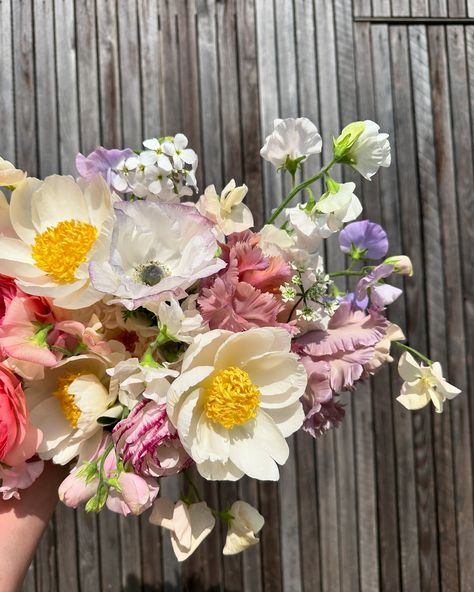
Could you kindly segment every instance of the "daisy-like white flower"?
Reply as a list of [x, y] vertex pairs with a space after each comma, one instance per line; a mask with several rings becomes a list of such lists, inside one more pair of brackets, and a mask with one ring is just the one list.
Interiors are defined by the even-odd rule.
[[4, 186], [8, 187], [15, 186], [26, 178], [26, 174], [25, 172], [15, 168], [15, 166], [10, 162], [0, 157], [0, 187]]
[[317, 128], [309, 119], [304, 117], [300, 118], [275, 119], [273, 132], [265, 138], [265, 143], [260, 152], [261, 156], [266, 160], [272, 163], [277, 169], [293, 163], [293, 167], [311, 155], [320, 153], [322, 148], [322, 140]]
[[279, 480], [278, 464], [285, 464], [289, 451], [285, 438], [301, 428], [304, 415], [300, 399], [306, 387], [306, 374], [296, 355], [290, 352], [291, 338], [288, 332], [280, 328], [268, 327], [251, 329], [240, 334], [217, 329], [199, 336], [186, 352], [183, 358], [181, 375], [173, 382], [168, 393], [168, 416], [176, 427], [183, 446], [194, 460], [201, 475], [209, 480], [236, 480], [245, 475], [261, 480]]
[[9, 210], [11, 225], [16, 233], [16, 237], [0, 236], [0, 273], [17, 278], [17, 283], [24, 292], [35, 295], [52, 297], [57, 306], [68, 309], [76, 309], [86, 307], [100, 300], [104, 296], [90, 285], [88, 262], [106, 257], [113, 216], [110, 192], [104, 180], [98, 176], [88, 184], [80, 185], [71, 177], [53, 175], [42, 181], [30, 177], [19, 185], [13, 193]]
[[39, 456], [45, 460], [52, 460], [57, 464], [66, 464], [80, 454], [82, 447], [91, 445], [91, 439], [97, 439], [97, 444], [102, 437], [103, 427], [97, 420], [102, 416], [119, 417], [123, 407], [114, 404], [116, 395], [110, 393], [107, 386], [106, 363], [96, 355], [91, 354], [68, 358], [46, 372], [43, 380], [27, 382], [28, 391], [27, 402], [30, 409], [30, 421], [43, 432], [43, 440], [38, 449]]
[[178, 132], [174, 137], [163, 142], [162, 147], [163, 153], [171, 157], [173, 162], [174, 168], [180, 170], [185, 168], [185, 165], [189, 165], [194, 171], [197, 167], [198, 159], [196, 152], [192, 149], [187, 147], [188, 145], [188, 138], [183, 134]]
[[129, 311], [154, 301], [160, 301], [173, 296], [180, 298], [186, 297], [186, 290], [198, 280], [211, 275], [225, 267], [225, 262], [215, 257], [217, 250], [217, 243], [212, 231], [212, 224], [192, 207], [184, 205], [137, 201], [135, 202], [121, 202], [115, 205], [116, 223], [113, 230], [110, 254], [108, 261], [91, 263], [89, 268], [92, 284], [98, 291], [115, 296], [109, 303], [121, 302]]
[[229, 511], [231, 516], [225, 545], [223, 551], [223, 555], [231, 555], [239, 553], [251, 546], [258, 544], [259, 540], [256, 535], [263, 527], [265, 522], [264, 518], [256, 509], [246, 502], [240, 500], [233, 503]]
[[251, 211], [246, 205], [242, 203], [247, 193], [248, 189], [246, 185], [237, 187], [233, 178], [222, 191], [220, 196], [218, 195], [214, 185], [207, 187], [197, 203], [197, 207], [200, 212], [214, 223], [221, 232], [226, 236], [236, 232], [241, 232], [249, 229], [254, 225], [254, 221]]
[[334, 154], [338, 162], [351, 165], [356, 170], [364, 177], [369, 180], [378, 171], [379, 167], [386, 167], [390, 166], [391, 160], [391, 151], [390, 144], [388, 140], [388, 134], [379, 132], [380, 127], [374, 122], [369, 120], [351, 123], [343, 129], [340, 135], [334, 142]]
[[403, 406], [410, 410], [415, 410], [423, 408], [431, 401], [435, 407], [435, 411], [440, 414], [443, 410], [443, 405], [446, 400], [452, 399], [462, 392], [459, 389], [448, 383], [443, 376], [441, 365], [437, 361], [428, 366], [417, 363], [413, 356], [408, 352], [404, 352], [399, 361], [398, 370], [401, 378], [405, 381], [401, 388], [401, 393], [397, 399]]

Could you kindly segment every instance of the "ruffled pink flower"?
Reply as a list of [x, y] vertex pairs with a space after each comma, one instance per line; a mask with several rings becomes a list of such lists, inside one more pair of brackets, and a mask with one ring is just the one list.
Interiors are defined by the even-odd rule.
[[135, 406], [128, 417], [119, 422], [112, 432], [116, 450], [126, 466], [130, 466], [136, 474], [149, 477], [171, 476], [189, 467], [192, 461], [184, 449], [179, 439], [176, 428], [170, 423], [166, 410], [166, 404], [159, 404], [154, 401], [143, 400]]
[[271, 326], [282, 326], [294, 335], [297, 331], [293, 323], [280, 322], [280, 317], [286, 308], [276, 293], [281, 285], [289, 279], [291, 272], [289, 265], [281, 257], [266, 257], [258, 246], [259, 236], [247, 230], [247, 232], [230, 235], [228, 244], [223, 246], [223, 257], [227, 264], [227, 268], [218, 274], [210, 285], [202, 289], [198, 302], [204, 321], [208, 323], [211, 329], [224, 329], [236, 332], [244, 331], [254, 327]]
[[329, 322], [327, 331], [312, 331], [294, 340], [293, 349], [299, 354], [308, 374], [308, 384], [303, 403], [306, 414], [304, 429], [314, 435], [318, 435], [339, 424], [344, 416], [344, 409], [334, 398], [335, 393], [345, 390], [352, 390], [354, 383], [363, 377], [364, 365], [373, 359], [376, 345], [384, 338], [386, 329], [389, 323], [386, 319], [375, 311], [371, 311], [367, 314], [359, 310], [353, 310], [349, 302], [343, 302]]
[[11, 468], [7, 468], [0, 466], [0, 493], [5, 501], [13, 498], [20, 499], [19, 490], [24, 490], [31, 486], [41, 474], [44, 468], [44, 461], [33, 461], [31, 462], [25, 462]]

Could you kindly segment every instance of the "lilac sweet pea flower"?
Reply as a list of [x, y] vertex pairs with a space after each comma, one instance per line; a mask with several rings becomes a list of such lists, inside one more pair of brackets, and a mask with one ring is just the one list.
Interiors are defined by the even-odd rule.
[[87, 157], [80, 153], [76, 157], [76, 167], [81, 177], [90, 180], [98, 174], [103, 176], [110, 187], [118, 191], [125, 191], [128, 186], [126, 182], [115, 169], [127, 158], [134, 156], [133, 150], [127, 148], [123, 150], [113, 149], [109, 150], [100, 146], [90, 153]]
[[380, 280], [389, 276], [393, 273], [394, 265], [381, 264], [373, 269], [365, 276], [360, 279], [356, 287], [353, 300], [353, 304], [358, 308], [363, 310], [367, 308], [369, 301], [368, 292], [370, 288], [370, 301], [373, 308], [381, 309], [395, 301], [401, 295], [402, 290], [391, 285], [378, 283]]
[[365, 258], [372, 259], [381, 259], [387, 254], [389, 244], [386, 233], [381, 226], [368, 220], [363, 220], [348, 224], [341, 232], [339, 236], [339, 242], [341, 250], [355, 259]]

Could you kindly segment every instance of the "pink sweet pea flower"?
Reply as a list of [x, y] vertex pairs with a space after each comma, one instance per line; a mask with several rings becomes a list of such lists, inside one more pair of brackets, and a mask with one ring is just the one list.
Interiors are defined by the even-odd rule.
[[61, 484], [58, 490], [59, 498], [65, 505], [72, 508], [76, 508], [80, 505], [85, 503], [94, 496], [97, 490], [99, 482], [98, 478], [95, 478], [88, 482], [83, 473], [83, 466], [76, 466]]
[[41, 474], [44, 468], [44, 461], [34, 461], [32, 462], [25, 462], [11, 468], [7, 468], [0, 466], [0, 493], [5, 501], [13, 498], [20, 499], [20, 495], [18, 490], [26, 489], [32, 485]]

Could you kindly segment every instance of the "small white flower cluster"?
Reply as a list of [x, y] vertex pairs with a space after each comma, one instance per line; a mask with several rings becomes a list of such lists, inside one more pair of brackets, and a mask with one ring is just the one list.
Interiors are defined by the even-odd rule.
[[187, 147], [189, 141], [184, 134], [178, 133], [175, 137], [153, 138], [143, 141], [145, 149], [139, 153], [124, 160], [117, 168], [117, 175], [113, 182], [114, 188], [121, 193], [130, 193], [140, 198], [154, 199], [164, 202], [179, 202], [180, 197], [192, 195], [193, 191], [197, 191], [196, 174], [198, 159], [196, 152], [192, 149]]

